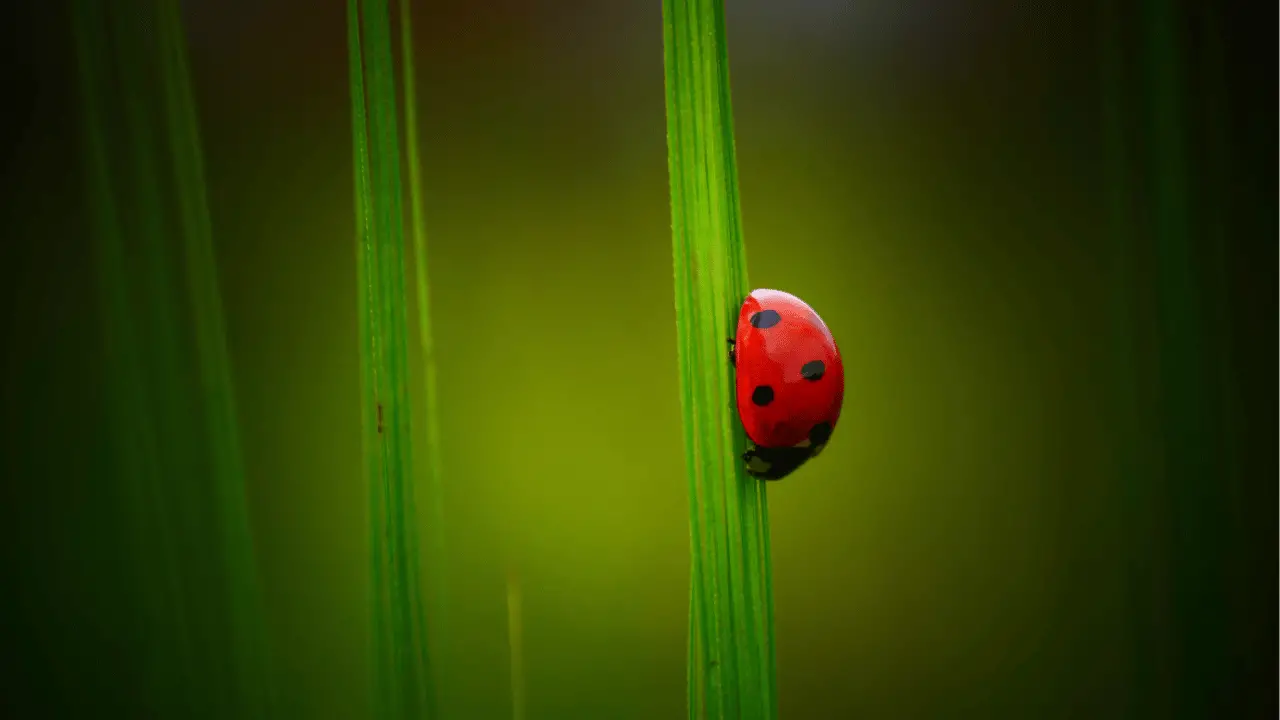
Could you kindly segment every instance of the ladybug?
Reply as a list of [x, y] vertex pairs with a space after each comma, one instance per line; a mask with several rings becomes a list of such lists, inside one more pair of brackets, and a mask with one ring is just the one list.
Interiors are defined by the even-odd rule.
[[751, 476], [767, 480], [781, 480], [824, 449], [838, 420], [842, 407], [844, 388], [843, 364], [837, 345], [823, 320], [808, 304], [792, 294], [772, 289], [756, 289], [747, 296], [741, 307], [729, 355], [736, 372], [736, 407], [750, 443], [742, 457]]

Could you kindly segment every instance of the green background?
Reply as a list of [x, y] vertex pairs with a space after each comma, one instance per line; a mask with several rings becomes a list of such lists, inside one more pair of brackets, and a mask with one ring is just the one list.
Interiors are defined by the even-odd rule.
[[[848, 386], [843, 419], [823, 457], [770, 490], [782, 718], [1259, 718], [1276, 716], [1273, 374], [1275, 231], [1271, 87], [1248, 62], [1271, 38], [1245, 35], [1260, 19], [1173, 7], [1163, 42], [1157, 4], [1121, 8], [1112, 27], [1087, 3], [742, 3], [728, 7], [739, 164], [751, 283], [796, 292], [820, 311], [843, 348]], [[684, 713], [689, 536], [676, 367], [659, 10], [657, 3], [415, 3], [421, 132], [442, 418], [450, 635], [442, 692], [447, 718], [509, 718], [505, 585], [508, 568], [521, 578], [529, 718], [676, 718]], [[188, 2], [187, 17], [257, 546], [281, 717], [359, 719], [367, 707], [367, 536], [361, 471], [349, 111], [343, 3]], [[165, 640], [132, 636], [116, 621], [132, 600], [97, 518], [104, 486], [99, 350], [66, 18], [49, 4], [9, 27], [15, 126], [6, 164], [4, 439], [4, 650], [14, 658], [1, 701], [36, 717], [129, 717], [135, 657]], [[1122, 145], [1108, 145], [1107, 108], [1115, 109]]]

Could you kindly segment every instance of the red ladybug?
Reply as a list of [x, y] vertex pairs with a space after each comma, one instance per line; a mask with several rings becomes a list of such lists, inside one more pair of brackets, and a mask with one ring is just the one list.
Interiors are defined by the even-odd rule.
[[759, 288], [748, 295], [741, 308], [734, 338], [730, 340], [730, 359], [736, 369], [737, 410], [751, 444], [743, 456], [749, 475], [768, 480], [780, 480], [823, 450], [840, 416], [844, 392], [843, 364], [837, 345], [823, 320], [809, 305], [790, 293]]

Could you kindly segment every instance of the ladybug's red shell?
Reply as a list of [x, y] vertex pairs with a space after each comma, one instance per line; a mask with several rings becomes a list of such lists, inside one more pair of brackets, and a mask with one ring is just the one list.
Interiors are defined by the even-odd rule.
[[744, 455], [751, 475], [777, 480], [822, 451], [840, 416], [844, 392], [844, 372], [839, 350], [825, 323], [809, 305], [790, 293], [759, 288], [751, 292], [741, 307], [734, 340], [737, 408], [745, 430], [754, 447]]

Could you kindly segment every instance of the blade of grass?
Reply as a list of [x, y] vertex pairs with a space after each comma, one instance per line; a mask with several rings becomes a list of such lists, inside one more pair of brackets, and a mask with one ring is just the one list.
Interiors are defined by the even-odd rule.
[[395, 716], [398, 694], [395, 685], [394, 660], [389, 657], [394, 638], [388, 622], [390, 600], [384, 556], [387, 542], [386, 493], [381, 444], [383, 413], [375, 372], [376, 353], [380, 350], [374, 330], [377, 319], [374, 286], [376, 281], [375, 218], [371, 209], [373, 180], [371, 176], [359, 2], [348, 0], [348, 17], [353, 117], [353, 139], [355, 179], [355, 204], [357, 228], [357, 256], [359, 333], [362, 398], [362, 433], [365, 462], [364, 472], [369, 489], [371, 623], [373, 694], [372, 710], [375, 717]]
[[[408, 164], [418, 326], [424, 372], [426, 442], [425, 483], [431, 541], [428, 551], [429, 569], [426, 579], [429, 592], [433, 637], [441, 657], [447, 652], [447, 639], [444, 634], [449, 625], [447, 615], [447, 557], [444, 529], [442, 463], [437, 387], [437, 371], [431, 315], [425, 217], [418, 136], [416, 79], [413, 46], [411, 2], [399, 2], [400, 16], [407, 165]], [[441, 694], [449, 685], [438, 675], [434, 685]], [[442, 662], [432, 667], [439, 674], [445, 670]], [[445, 699], [437, 697], [437, 705], [443, 705]]]
[[368, 207], [372, 193], [370, 173], [359, 8], [358, 0], [347, 0], [349, 75], [351, 88], [354, 186], [353, 203], [356, 228], [357, 299], [359, 332], [362, 442], [365, 481], [369, 487], [368, 507], [370, 530], [370, 589], [372, 706], [375, 717], [385, 714], [386, 692], [382, 684], [390, 673], [386, 657], [387, 633], [384, 626], [386, 615], [382, 556], [383, 548], [382, 531], [383, 503], [381, 459], [378, 449], [382, 415], [374, 380], [371, 286], [373, 267], [369, 259], [373, 254], [374, 221]]
[[159, 66], [163, 73], [174, 187], [180, 209], [186, 264], [185, 270], [200, 374], [200, 387], [210, 448], [214, 503], [226, 572], [232, 651], [234, 655], [239, 718], [257, 718], [269, 715], [271, 690], [265, 628], [245, 492], [245, 476], [238, 434], [233, 384], [224, 323], [196, 109], [191, 86], [182, 24], [177, 4], [160, 0], [155, 3], [160, 19], [157, 28], [163, 54]]
[[[1138, 392], [1139, 354], [1135, 341], [1137, 293], [1136, 242], [1133, 154], [1126, 134], [1125, 119], [1131, 112], [1131, 93], [1126, 91], [1125, 62], [1120, 10], [1114, 3], [1102, 3], [1099, 14], [1100, 81], [1102, 102], [1104, 172], [1110, 242], [1106, 257], [1111, 307], [1109, 311], [1112, 389], [1109, 421], [1113, 431], [1112, 459], [1115, 474], [1120, 479], [1119, 502], [1115, 503], [1120, 526], [1129, 530], [1148, 527], [1151, 523], [1147, 499], [1151, 493], [1144, 470], [1143, 452], [1149, 452], [1141, 432], [1141, 404]], [[1150, 647], [1153, 627], [1142, 620], [1146, 615], [1141, 587], [1150, 584], [1152, 549], [1143, 546], [1155, 537], [1154, 531], [1133, 532], [1133, 540], [1118, 549], [1123, 558], [1126, 578], [1125, 599], [1132, 617], [1139, 619], [1128, 626], [1130, 644], [1138, 648]], [[1127, 718], [1136, 714], [1136, 699], [1151, 693], [1161, 669], [1154, 663], [1136, 663], [1126, 657], [1130, 681], [1135, 690], [1116, 699], [1118, 712]]]
[[[131, 12], [112, 12], [100, 3], [76, 2], [72, 13], [80, 59], [88, 140], [89, 197], [95, 223], [110, 377], [109, 399], [118, 464], [114, 480], [121, 488], [126, 555], [121, 560], [134, 577], [140, 617], [135, 634], [142, 647], [143, 686], [130, 700], [137, 716], [261, 717], [264, 713], [248, 686], [266, 680], [265, 670], [249, 659], [267, 642], [254, 597], [251, 545], [225, 542], [228, 538], [247, 539], [247, 519], [217, 281], [186, 62], [181, 52], [181, 27], [172, 5], [159, 2], [131, 6]], [[241, 502], [215, 502], [227, 493]], [[194, 366], [203, 370], [194, 380], [188, 370]], [[169, 182], [166, 160], [175, 173]]]
[[[1209, 160], [1207, 185], [1211, 188], [1209, 207], [1209, 245], [1213, 250], [1210, 269], [1214, 316], [1211, 323], [1220, 333], [1213, 370], [1221, 392], [1218, 401], [1218, 435], [1219, 463], [1228, 498], [1227, 511], [1231, 514], [1225, 526], [1244, 543], [1240, 530], [1248, 525], [1241, 511], [1247, 506], [1242, 480], [1240, 413], [1242, 389], [1237, 373], [1235, 339], [1231, 320], [1229, 254], [1236, 219], [1241, 216], [1238, 195], [1231, 191], [1233, 172], [1229, 132], [1233, 110], [1226, 90], [1229, 86], [1221, 19], [1214, 8], [1206, 7], [1201, 27], [1206, 57], [1207, 80], [1201, 102], [1205, 117], [1207, 140], [1205, 147]], [[1226, 557], [1231, 579], [1227, 585], [1236, 589], [1248, 587], [1242, 579], [1246, 572], [1240, 556], [1230, 552]], [[1238, 590], [1233, 599], [1236, 615], [1248, 615], [1240, 611], [1251, 599]]]
[[723, 4], [720, 0], [663, 0], [664, 56], [678, 348], [690, 503], [691, 566], [689, 718], [776, 718], [776, 681], [767, 500], [764, 484], [748, 477], [739, 457], [746, 447], [746, 438], [732, 409], [733, 391], [724, 342], [731, 334], [736, 310], [749, 290], [738, 194]]
[[131, 303], [125, 263], [125, 233], [118, 192], [112, 178], [109, 86], [114, 63], [109, 46], [109, 30], [102, 6], [90, 0], [76, 0], [71, 11], [77, 54], [85, 137], [87, 196], [90, 208], [107, 365], [107, 405], [119, 499], [117, 509], [123, 537], [125, 575], [132, 578], [143, 628], [167, 627], [168, 634], [139, 632], [145, 687], [153, 689], [151, 711], [162, 713], [175, 710], [172, 689], [189, 683], [192, 676], [190, 638], [185, 624], [170, 616], [179, 603], [179, 573], [169, 544], [153, 542], [157, 535], [164, 537], [163, 506], [159, 491], [156, 431], [148, 411], [149, 396], [140, 353], [140, 328]]
[[522, 720], [526, 717], [524, 660], [523, 659], [523, 624], [522, 599], [519, 579], [514, 569], [509, 567], [507, 573], [507, 607], [510, 678], [512, 703], [512, 720]]
[[163, 621], [180, 646], [192, 655], [184, 660], [191, 674], [184, 676], [184, 686], [190, 688], [200, 681], [217, 684], [218, 680], [204, 676], [198, 648], [208, 647], [207, 623], [192, 601], [200, 595], [196, 577], [185, 568], [200, 555], [201, 536], [198, 509], [199, 482], [174, 487], [168, 479], [195, 450], [195, 429], [190, 421], [189, 393], [180, 376], [185, 360], [172, 274], [173, 250], [165, 221], [168, 209], [158, 176], [159, 162], [153, 103], [155, 86], [153, 58], [147, 53], [149, 38], [139, 33], [140, 16], [130, 13], [106, 13], [106, 32], [115, 55], [109, 62], [116, 70], [120, 116], [119, 150], [128, 149], [129, 157], [119, 164], [124, 173], [119, 179], [119, 212], [125, 224], [126, 262], [130, 255], [140, 264], [127, 276], [120, 279], [131, 302], [129, 311], [140, 330], [135, 358], [144, 373], [136, 390], [145, 400], [141, 431], [148, 435], [147, 449], [155, 469], [148, 500], [152, 505], [152, 542], [164, 543], [161, 553], [170, 569], [166, 577], [170, 599]]
[[348, 13], [356, 187], [361, 360], [362, 369], [365, 472], [370, 488], [374, 657], [374, 708], [377, 718], [428, 717], [434, 712], [434, 697], [425, 643], [424, 616], [421, 605], [413, 485], [412, 431], [407, 382], [407, 327], [400, 173], [389, 10], [386, 0], [348, 1]]
[[1178, 591], [1171, 594], [1174, 616], [1185, 629], [1176, 640], [1174, 681], [1180, 686], [1179, 710], [1189, 716], [1213, 716], [1214, 696], [1203, 688], [1218, 687], [1229, 664], [1222, 637], [1228, 637], [1225, 625], [1223, 568], [1200, 543], [1200, 538], [1220, 538], [1225, 514], [1218, 488], [1222, 469], [1212, 441], [1215, 429], [1210, 420], [1215, 390], [1206, 349], [1206, 302], [1201, 285], [1204, 262], [1194, 230], [1203, 222], [1203, 206], [1197, 202], [1189, 144], [1193, 132], [1187, 114], [1188, 52], [1182, 48], [1188, 28], [1185, 5], [1171, 0], [1146, 0], [1143, 27], [1147, 167], [1150, 175], [1159, 316], [1159, 374], [1161, 390], [1161, 423], [1165, 453], [1165, 481], [1169, 486], [1176, 531], [1171, 534], [1171, 550], [1179, 560], [1173, 567], [1173, 580]]

